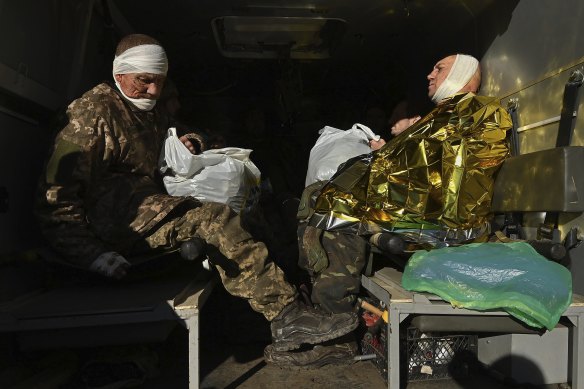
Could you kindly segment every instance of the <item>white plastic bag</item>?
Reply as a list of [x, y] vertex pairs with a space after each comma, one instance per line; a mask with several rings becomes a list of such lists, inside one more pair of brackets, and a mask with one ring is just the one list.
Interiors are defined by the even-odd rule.
[[371, 149], [369, 145], [369, 140], [380, 140], [379, 135], [374, 134], [372, 130], [362, 124], [356, 123], [352, 128], [346, 131], [327, 126], [319, 131], [320, 135], [310, 153], [308, 168], [305, 185], [308, 186], [317, 181], [322, 181], [330, 179], [338, 169], [339, 165], [356, 156], [369, 153]]
[[169, 167], [175, 175], [182, 177], [190, 177], [203, 168], [203, 166], [197, 158], [190, 151], [177, 136], [176, 132], [176, 128], [173, 127], [168, 129], [168, 133], [165, 142], [163, 151], [159, 162], [161, 172], [164, 173]]
[[[164, 184], [169, 194], [175, 196], [192, 196], [202, 201], [209, 202], [218, 202], [226, 204], [239, 213], [242, 209], [253, 205], [259, 199], [259, 186], [261, 173], [248, 157], [253, 150], [237, 148], [228, 148], [208, 150], [198, 155], [192, 155], [177, 137], [176, 132], [169, 130], [169, 135], [165, 142], [165, 146], [160, 170], [164, 172], [169, 168], [176, 174], [172, 176], [168, 175], [163, 178]], [[191, 156], [186, 155], [182, 149], [183, 147]]]

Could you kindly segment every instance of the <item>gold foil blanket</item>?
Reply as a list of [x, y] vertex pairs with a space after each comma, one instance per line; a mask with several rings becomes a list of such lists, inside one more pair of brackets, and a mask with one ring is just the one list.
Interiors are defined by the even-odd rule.
[[386, 231], [399, 232], [409, 241], [435, 246], [469, 241], [483, 235], [487, 229], [495, 174], [509, 153], [506, 131], [512, 127], [511, 118], [496, 98], [476, 95], [470, 93], [455, 95], [438, 106], [422, 119], [372, 154], [356, 158], [345, 164], [324, 188], [316, 201], [315, 212], [309, 224], [329, 230], [343, 230], [364, 234]]

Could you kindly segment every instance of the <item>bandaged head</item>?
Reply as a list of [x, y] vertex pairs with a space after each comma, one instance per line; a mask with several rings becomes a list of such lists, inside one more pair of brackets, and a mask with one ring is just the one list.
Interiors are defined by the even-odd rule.
[[432, 101], [437, 104], [441, 102], [442, 100], [455, 94], [461, 90], [471, 79], [477, 70], [479, 66], [478, 60], [471, 56], [463, 54], [457, 54], [454, 62], [447, 77], [444, 80], [432, 97]]
[[115, 78], [115, 74], [144, 73], [148, 73], [166, 76], [168, 68], [168, 62], [166, 54], [164, 50], [161, 46], [154, 44], [145, 44], [130, 48], [114, 58], [113, 65], [113, 71], [114, 79], [117, 87], [123, 95], [139, 109], [144, 111], [148, 111], [154, 108], [157, 100], [144, 98], [130, 98], [124, 93], [120, 85]]

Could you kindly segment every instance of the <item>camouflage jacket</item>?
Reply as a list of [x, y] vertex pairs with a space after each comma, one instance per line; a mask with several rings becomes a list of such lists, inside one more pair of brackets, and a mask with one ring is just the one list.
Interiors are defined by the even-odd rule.
[[175, 207], [186, 199], [166, 195], [158, 169], [158, 162], [169, 123], [167, 116], [160, 113], [156, 108], [149, 112], [141, 112], [121, 97], [116, 88], [104, 83], [95, 87], [69, 105], [67, 112], [69, 123], [57, 135], [45, 173], [41, 180], [37, 210], [42, 230], [50, 245], [66, 260], [79, 267], [87, 268], [97, 256], [106, 251], [128, 252], [136, 241], [144, 236]]

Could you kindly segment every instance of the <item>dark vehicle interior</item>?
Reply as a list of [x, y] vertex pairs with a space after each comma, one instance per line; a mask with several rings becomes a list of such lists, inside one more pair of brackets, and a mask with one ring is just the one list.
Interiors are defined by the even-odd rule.
[[[18, 2], [0, 2], [0, 125], [2, 129], [0, 183], [0, 308], [2, 328], [0, 350], [30, 349], [55, 347], [76, 338], [99, 344], [121, 342], [106, 331], [92, 339], [83, 331], [69, 337], [58, 322], [70, 330], [78, 324], [86, 330], [118, 323], [133, 329], [130, 324], [184, 319], [192, 339], [198, 339], [198, 310], [208, 297], [206, 278], [193, 284], [184, 276], [178, 285], [163, 284], [134, 301], [131, 315], [111, 318], [128, 308], [120, 298], [118, 306], [104, 306], [87, 314], [85, 302], [71, 297], [71, 293], [37, 300], [26, 309], [14, 311], [14, 302], [45, 290], [48, 280], [36, 261], [46, 244], [41, 237], [33, 210], [38, 179], [54, 135], [62, 125], [67, 105], [96, 84], [112, 78], [112, 61], [119, 38], [131, 33], [145, 33], [160, 41], [170, 59], [167, 86], [159, 105], [177, 97], [181, 107], [174, 115], [185, 129], [201, 132], [209, 144], [253, 149], [252, 159], [268, 181], [267, 188], [276, 206], [268, 209], [268, 220], [283, 243], [289, 264], [296, 259], [294, 215], [297, 203], [288, 201], [302, 196], [310, 151], [325, 125], [345, 130], [357, 123], [362, 123], [387, 140], [391, 138], [390, 128], [398, 116], [424, 115], [432, 109], [426, 76], [439, 58], [455, 53], [468, 53], [481, 61], [483, 76], [480, 94], [498, 97], [504, 107], [515, 101], [518, 132], [517, 146], [523, 155], [555, 148], [566, 83], [584, 62], [584, 35], [580, 26], [584, 13], [584, 2], [577, 0], [554, 1], [504, 0], [315, 0], [168, 0], [49, 0], [41, 2], [22, 0]], [[521, 209], [523, 226], [529, 239], [535, 239], [546, 210], [529, 208], [545, 199], [572, 199], [572, 206], [545, 205], [556, 213], [559, 221], [558, 237], [563, 241], [582, 225], [582, 205], [577, 166], [582, 159], [566, 158], [566, 181], [510, 185], [499, 189]], [[573, 293], [584, 294], [584, 248], [572, 246], [563, 263], [572, 273]], [[570, 146], [584, 145], [582, 103], [576, 101]], [[519, 164], [505, 179], [512, 184], [520, 181], [530, 165], [543, 170], [547, 159], [534, 157], [529, 163]], [[190, 389], [199, 386], [198, 347], [191, 352]], [[562, 366], [558, 377], [546, 378], [550, 382], [569, 382], [568, 369]], [[51, 306], [57, 301], [63, 301], [57, 313], [69, 319], [55, 319]], [[172, 325], [156, 331], [155, 340], [164, 340]], [[117, 296], [105, 287], [98, 291], [114, 302]], [[567, 332], [556, 331], [558, 342], [569, 339]], [[569, 369], [583, 369], [574, 358]], [[406, 100], [407, 112], [395, 111]], [[142, 332], [135, 332], [137, 343], [142, 339]]]

